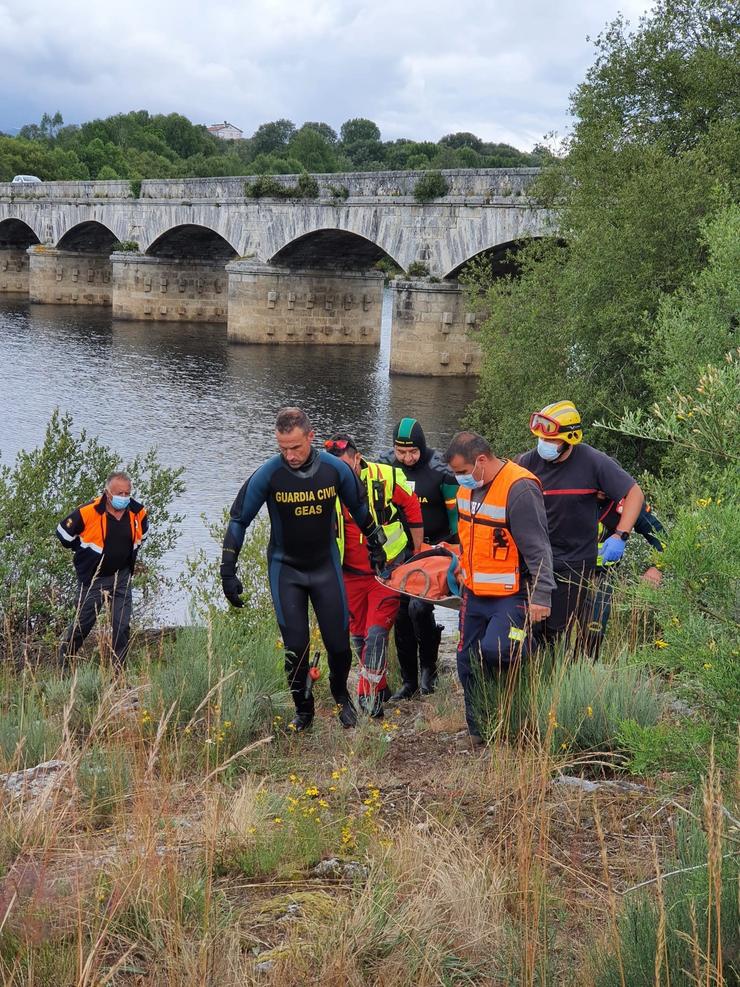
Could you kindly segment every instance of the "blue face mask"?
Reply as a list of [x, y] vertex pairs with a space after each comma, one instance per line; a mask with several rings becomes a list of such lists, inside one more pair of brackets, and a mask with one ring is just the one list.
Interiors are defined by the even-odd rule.
[[110, 502], [113, 509], [120, 511], [124, 510], [129, 506], [130, 500], [130, 496], [118, 495], [111, 495]]
[[466, 474], [457, 474], [456, 477], [458, 484], [463, 487], [470, 489], [478, 489], [483, 486], [483, 480], [476, 480], [474, 474], [475, 466], [473, 472]]
[[561, 447], [541, 439], [538, 439], [537, 448], [538, 455], [545, 461], [553, 461], [557, 459], [561, 452]]

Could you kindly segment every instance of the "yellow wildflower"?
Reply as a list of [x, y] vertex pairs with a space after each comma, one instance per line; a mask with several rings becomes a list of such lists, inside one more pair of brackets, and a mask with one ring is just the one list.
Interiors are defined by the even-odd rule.
[[711, 663], [707, 662], [706, 661], [703, 665], [703, 667], [705, 670], [709, 670], [713, 667]]
[[305, 788], [305, 795], [309, 797], [317, 797], [319, 794], [319, 789], [314, 785]]
[[323, 808], [328, 808], [330, 804], [326, 800], [322, 798], [323, 799], [319, 799], [318, 804], [320, 806]]
[[341, 776], [341, 772], [337, 770], [333, 770], [331, 774], [331, 778], [334, 780], [338, 780]]
[[273, 823], [276, 825], [281, 825], [283, 821], [281, 817], [277, 816], [273, 818]]
[[654, 642], [655, 647], [659, 649], [664, 649], [668, 647], [668, 643], [662, 639], [656, 639]]
[[589, 705], [586, 710], [586, 714], [589, 718], [593, 717], [593, 708]]

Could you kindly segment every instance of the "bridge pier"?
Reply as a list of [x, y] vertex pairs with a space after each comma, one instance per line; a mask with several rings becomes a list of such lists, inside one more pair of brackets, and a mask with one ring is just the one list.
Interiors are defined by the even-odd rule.
[[439, 282], [396, 280], [391, 283], [393, 305], [390, 372], [401, 375], [436, 376], [473, 376], [480, 374], [481, 350], [475, 332], [480, 316], [470, 310], [466, 304], [465, 294], [457, 282]]
[[110, 306], [112, 302], [111, 268], [110, 255], [87, 252], [66, 251], [38, 244], [28, 248], [29, 262], [29, 297], [32, 302], [55, 304], [72, 304]]
[[188, 258], [182, 259], [154, 257], [131, 252], [118, 252], [111, 255], [113, 275], [113, 317], [126, 320], [199, 321], [224, 324], [227, 320], [228, 286], [224, 262]]
[[0, 247], [0, 293], [29, 293], [29, 259], [26, 248]]
[[359, 272], [328, 269], [296, 269], [246, 261], [236, 261], [226, 265], [229, 276], [229, 300], [228, 339], [233, 342], [280, 344], [353, 344], [379, 346], [381, 325], [384, 277], [380, 271]]

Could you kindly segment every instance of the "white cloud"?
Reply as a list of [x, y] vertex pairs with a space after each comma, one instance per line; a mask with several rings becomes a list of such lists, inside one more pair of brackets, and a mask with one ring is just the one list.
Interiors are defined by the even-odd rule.
[[585, 35], [595, 36], [620, 9], [635, 20], [647, 4], [641, 0], [562, 0], [554, 4], [541, 0], [376, 0], [372, 3], [349, 0], [213, 0], [207, 7], [192, 0], [130, 0], [124, 7], [85, 0], [0, 0], [0, 84], [4, 97], [0, 113], [0, 129], [12, 129], [58, 108], [69, 123], [141, 107], [156, 112], [178, 111], [201, 123], [228, 118], [249, 133], [261, 122], [285, 115], [296, 122], [323, 119], [335, 126], [353, 115], [376, 119], [387, 139], [401, 136], [436, 139], [449, 131], [470, 130], [484, 138], [529, 147], [547, 131], [567, 128], [567, 99], [592, 59], [593, 50]]

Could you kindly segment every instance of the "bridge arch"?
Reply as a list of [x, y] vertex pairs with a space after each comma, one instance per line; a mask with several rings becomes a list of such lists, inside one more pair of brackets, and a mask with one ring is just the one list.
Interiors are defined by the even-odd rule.
[[237, 249], [224, 237], [210, 227], [194, 224], [182, 224], [164, 231], [152, 241], [146, 251], [147, 256], [172, 260], [206, 260], [225, 263], [239, 255]]
[[378, 261], [386, 259], [401, 268], [399, 261], [373, 239], [350, 230], [335, 228], [319, 228], [299, 235], [287, 242], [268, 259], [269, 264], [297, 268], [362, 271], [374, 268]]
[[57, 249], [80, 253], [103, 254], [109, 254], [120, 240], [109, 227], [95, 220], [77, 223], [64, 233], [56, 244]]
[[40, 238], [29, 224], [19, 219], [13, 218], [8, 218], [0, 221], [0, 249], [10, 248], [23, 250], [34, 244], [40, 243]]
[[466, 265], [476, 260], [485, 261], [489, 263], [494, 276], [503, 276], [517, 272], [516, 254], [532, 241], [545, 239], [541, 236], [532, 236], [528, 235], [490, 246], [479, 250], [458, 264], [444, 275], [445, 280], [457, 280]]

